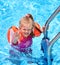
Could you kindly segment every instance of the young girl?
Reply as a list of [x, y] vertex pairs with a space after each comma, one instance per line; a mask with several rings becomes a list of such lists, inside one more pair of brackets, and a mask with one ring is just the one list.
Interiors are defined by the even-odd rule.
[[32, 49], [31, 51], [32, 39], [34, 37], [40, 36], [40, 34], [44, 31], [44, 27], [41, 28], [39, 24], [35, 22], [34, 22], [33, 18], [31, 14], [27, 14], [26, 16], [22, 18], [19, 22], [19, 28], [17, 28], [14, 26], [13, 26], [9, 29], [7, 34], [8, 42], [11, 43], [11, 46], [18, 50], [18, 51], [26, 53], [31, 53]]

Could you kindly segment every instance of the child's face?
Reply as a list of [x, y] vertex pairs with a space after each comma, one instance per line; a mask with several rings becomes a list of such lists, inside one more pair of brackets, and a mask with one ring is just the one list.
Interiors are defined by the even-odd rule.
[[24, 24], [20, 26], [20, 30], [22, 33], [24, 37], [28, 37], [32, 31], [33, 29], [32, 24]]

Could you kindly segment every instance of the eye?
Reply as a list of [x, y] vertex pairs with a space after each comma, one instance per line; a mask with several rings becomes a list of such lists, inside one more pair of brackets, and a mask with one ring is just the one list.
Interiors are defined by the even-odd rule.
[[28, 31], [31, 31], [31, 29], [28, 29]]
[[22, 30], [26, 31], [26, 29], [24, 29]]

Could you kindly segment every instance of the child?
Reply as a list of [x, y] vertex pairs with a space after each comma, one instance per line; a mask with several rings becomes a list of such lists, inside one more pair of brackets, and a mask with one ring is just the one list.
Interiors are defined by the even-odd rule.
[[[8, 42], [11, 43], [11, 46], [20, 52], [22, 52], [28, 56], [29, 52], [31, 55], [32, 51], [31, 47], [32, 43], [32, 38], [39, 36], [40, 36], [41, 32], [42, 34], [44, 30], [44, 27], [41, 28], [39, 24], [35, 22], [34, 22], [33, 18], [31, 14], [27, 14], [25, 17], [21, 18], [21, 20], [19, 22], [19, 28], [18, 28], [14, 26], [13, 26], [9, 29], [7, 34]], [[10, 51], [10, 55], [12, 55], [10, 56], [15, 55], [15, 51], [14, 53], [11, 49]]]
[[[26, 53], [31, 51], [31, 50], [30, 48], [30, 51], [27, 51], [29, 47], [31, 47], [32, 43], [32, 38], [36, 36], [40, 36], [40, 34], [44, 31], [44, 27], [42, 28], [40, 27], [38, 23], [34, 22], [33, 18], [31, 14], [28, 14], [20, 20], [19, 24], [19, 28], [17, 28], [14, 26], [12, 26], [12, 28], [10, 28], [7, 35], [8, 39], [8, 40], [14, 48], [14, 46], [17, 46], [17, 48], [15, 48], [21, 52], [26, 52]], [[11, 36], [10, 32], [11, 34], [11, 29], [12, 29], [13, 33]], [[10, 40], [10, 38], [11, 38], [11, 39]]]

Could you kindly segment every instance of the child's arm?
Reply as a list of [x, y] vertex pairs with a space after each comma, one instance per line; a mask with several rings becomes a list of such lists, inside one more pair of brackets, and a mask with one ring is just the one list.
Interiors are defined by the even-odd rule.
[[9, 28], [7, 34], [7, 39], [10, 44], [17, 44], [18, 39], [19, 37], [18, 32], [18, 28], [14, 26], [13, 26]]
[[12, 42], [13, 44], [17, 44], [18, 40], [20, 39], [20, 35], [18, 31], [14, 33], [14, 36]]
[[44, 26], [41, 28], [39, 24], [35, 22], [35, 25], [34, 25], [37, 30], [41, 33], [43, 33], [45, 29], [45, 26]]

